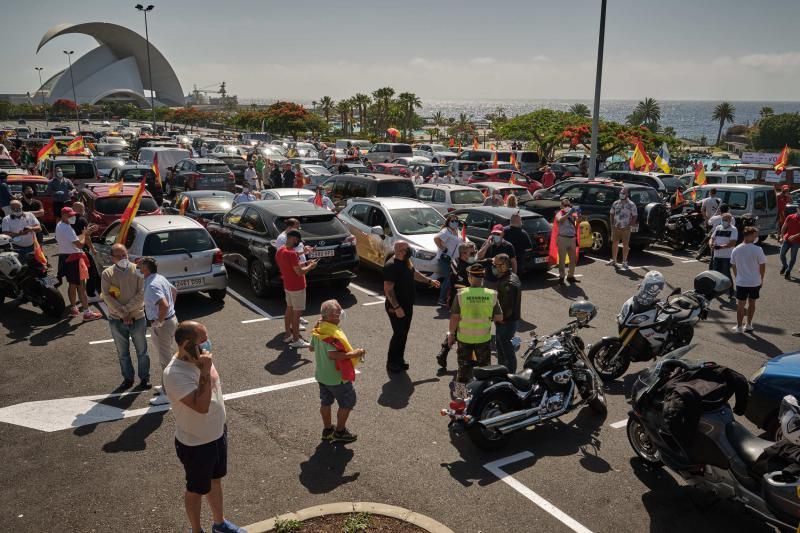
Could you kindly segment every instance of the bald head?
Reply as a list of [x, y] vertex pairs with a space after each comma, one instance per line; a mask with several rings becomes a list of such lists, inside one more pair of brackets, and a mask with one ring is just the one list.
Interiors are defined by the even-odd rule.
[[199, 344], [201, 344], [207, 340], [207, 331], [204, 325], [196, 321], [191, 320], [179, 323], [175, 332], [175, 341], [179, 348], [181, 354], [195, 357], [195, 347]]
[[111, 257], [115, 262], [128, 257], [128, 253], [127, 248], [122, 243], [117, 243], [111, 246]]
[[22, 210], [22, 205], [20, 201], [15, 199], [16, 200], [11, 200], [9, 206], [11, 210], [16, 212]]

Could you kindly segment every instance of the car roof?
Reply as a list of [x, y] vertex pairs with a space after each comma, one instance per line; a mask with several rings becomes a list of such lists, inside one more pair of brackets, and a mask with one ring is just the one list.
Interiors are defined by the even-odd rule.
[[42, 183], [46, 184], [49, 183], [49, 179], [45, 177], [41, 176], [28, 175], [24, 174], [7, 174], [7, 182], [19, 182]]
[[296, 194], [302, 193], [306, 195], [315, 195], [316, 193], [308, 189], [300, 188], [270, 188], [266, 190], [277, 192], [280, 195], [288, 194], [293, 193], [291, 194], [298, 193]]
[[398, 197], [375, 197], [373, 198], [356, 198], [351, 201], [356, 202], [361, 202], [380, 205], [386, 208], [401, 208], [424, 207], [434, 209], [425, 203], [417, 199]]
[[333, 179], [341, 177], [349, 179], [365, 179], [379, 181], [393, 180], [394, 181], [409, 181], [408, 178], [398, 176], [389, 174], [375, 173], [361, 173], [359, 174], [341, 174], [331, 177]]
[[93, 158], [86, 156], [72, 156], [58, 155], [54, 158], [51, 158], [52, 161], [57, 162], [62, 162], [83, 161], [87, 161], [92, 162]]
[[506, 188], [525, 189], [524, 185], [509, 184], [506, 182], [475, 182], [470, 185], [477, 186], [483, 186], [487, 188]]
[[151, 169], [150, 165], [135, 163], [127, 163], [123, 165], [119, 167], [118, 166], [119, 170], [138, 169]]
[[[706, 171], [704, 172], [706, 176], [727, 176], [731, 175], [738, 176], [745, 176], [744, 173], [737, 170], [728, 170], [724, 171]], [[681, 174], [680, 177], [690, 176], [694, 176], [694, 172], [686, 172], [688, 173]]]
[[221, 160], [215, 157], [211, 158], [212, 157], [204, 157], [206, 158], [198, 157], [188, 157], [190, 158], [185, 158], [184, 161], [188, 160], [193, 162], [196, 163], [216, 163], [221, 161]]
[[713, 189], [711, 188], [720, 189], [742, 190], [763, 189], [769, 189], [774, 190], [774, 186], [767, 184], [733, 184], [722, 183], [718, 184], [706, 184], [698, 186], [694, 186], [693, 188], [708, 189]]
[[475, 173], [479, 173], [488, 175], [492, 175], [497, 174], [501, 172], [507, 172], [510, 170], [514, 171], [513, 170], [515, 169], [511, 169], [489, 168], [491, 169], [486, 169], [475, 171]]
[[[117, 183], [88, 183], [84, 185], [84, 192], [100, 197], [133, 195], [139, 186], [136, 184], [123, 184], [123, 191], [119, 194], [109, 194], [108, 189], [113, 186], [117, 186]], [[148, 197], [152, 197], [150, 193], [145, 188], [144, 192], [144, 196]]]
[[144, 217], [136, 217], [134, 220], [137, 226], [147, 231], [159, 231], [167, 229], [192, 229], [203, 228], [198, 222], [191, 218], [179, 215], [152, 215]]
[[420, 184], [416, 186], [419, 188], [442, 189], [451, 190], [476, 190], [475, 187], [455, 184]]
[[324, 208], [315, 205], [309, 202], [299, 202], [295, 200], [260, 200], [262, 201], [249, 202], [245, 205], [256, 208], [257, 210], [281, 217], [300, 216], [328, 214], [333, 214]]
[[513, 214], [518, 213], [523, 218], [530, 218], [543, 217], [540, 214], [523, 209], [499, 206], [476, 206], [472, 207], [461, 208], [456, 211], [476, 211], [489, 213], [498, 215], [504, 218], [510, 219]]
[[194, 191], [184, 191], [180, 193], [183, 196], [194, 198], [195, 197], [205, 197], [214, 196], [227, 197], [231, 197], [236, 196], [232, 193], [227, 191], [209, 190], [198, 190]]

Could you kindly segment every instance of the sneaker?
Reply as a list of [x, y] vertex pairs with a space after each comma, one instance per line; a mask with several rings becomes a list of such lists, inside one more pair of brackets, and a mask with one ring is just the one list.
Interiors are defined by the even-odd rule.
[[165, 405], [170, 403], [170, 401], [167, 396], [162, 394], [163, 395], [160, 395], [150, 399], [149, 402], [150, 405], [155, 406]]
[[140, 381], [138, 388], [142, 390], [149, 390], [153, 387], [152, 386], [150, 382], [149, 379], [145, 379]]
[[289, 346], [293, 348], [307, 348], [311, 344], [302, 338], [298, 340], [290, 343]]
[[742, 333], [743, 331], [743, 329], [739, 326], [737, 325], [732, 328], [732, 331], [735, 333]]
[[568, 276], [567, 281], [568, 281], [573, 284], [578, 283], [578, 280], [573, 276]]
[[309, 322], [304, 317], [300, 317], [299, 322], [302, 325], [308, 325]]
[[158, 385], [157, 386], [153, 386], [153, 388], [154, 394], [159, 395], [162, 393], [162, 386]]
[[784, 279], [789, 280], [791, 280], [791, 277], [790, 272], [787, 271], [784, 276]]
[[622, 269], [622, 270], [626, 271], [630, 270], [627, 262], [623, 262], [621, 267]]
[[348, 443], [353, 442], [357, 440], [357, 435], [350, 432], [346, 428], [341, 431], [334, 431], [332, 441], [335, 442], [341, 442]]
[[566, 284], [564, 279], [563, 277], [559, 277], [558, 282], [558, 284], [562, 286]]
[[752, 323], [749, 323], [744, 326], [744, 331], [749, 332], [755, 331]]
[[102, 318], [103, 316], [101, 313], [89, 310], [88, 310], [84, 312], [83, 316], [83, 320], [84, 322], [96, 320]]
[[325, 441], [329, 441], [333, 440], [334, 431], [334, 427], [332, 425], [331, 427], [323, 429], [321, 437], [321, 440]]
[[76, 317], [80, 315], [80, 312], [77, 306], [72, 306], [70, 309], [70, 316], [72, 317]]
[[605, 264], [608, 266], [616, 266], [617, 264], [615, 259], [611, 259]]
[[786, 273], [787, 268], [786, 266], [782, 266], [782, 268], [780, 270], [780, 274], [783, 275]]
[[211, 530], [212, 533], [246, 533], [246, 530], [235, 525], [228, 520], [224, 520], [222, 524], [213, 524]]
[[301, 323], [300, 323], [298, 328], [300, 332], [301, 331], [306, 331], [306, 326]]

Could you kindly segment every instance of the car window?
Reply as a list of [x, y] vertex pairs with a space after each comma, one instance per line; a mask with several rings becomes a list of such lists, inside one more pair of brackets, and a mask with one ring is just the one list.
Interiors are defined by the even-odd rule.
[[768, 209], [772, 209], [776, 208], [777, 204], [777, 202], [776, 195], [774, 191], [766, 191], [767, 197], [767, 201]]
[[218, 196], [196, 197], [194, 199], [194, 207], [196, 211], [203, 212], [222, 212], [227, 211], [231, 208], [232, 204], [233, 195], [229, 196]]
[[539, 158], [538, 153], [534, 152], [529, 152], [523, 151], [520, 155], [519, 161], [523, 163], [539, 163]]
[[266, 227], [264, 224], [259, 212], [254, 209], [250, 208], [242, 215], [238, 223], [238, 226], [246, 230], [252, 231], [261, 234], [266, 234]]
[[493, 222], [492, 216], [486, 213], [482, 212], [471, 212], [467, 218], [467, 225], [470, 226], [481, 228], [489, 230]]
[[452, 204], [482, 204], [485, 199], [482, 193], [477, 190], [457, 190], [450, 193], [451, 201]]
[[616, 189], [605, 187], [592, 186], [587, 188], [584, 197], [580, 202], [589, 205], [598, 205], [602, 206], [607, 205], [611, 205], [615, 200]]
[[[296, 217], [300, 223], [300, 233], [303, 238], [323, 238], [343, 235], [349, 233], [345, 227], [332, 212], [327, 214], [313, 215]], [[282, 232], [286, 227], [285, 219], [275, 219], [275, 224], [278, 230]]]
[[147, 175], [147, 181], [151, 181], [155, 176], [152, 170], [148, 169], [128, 169], [123, 171], [122, 172], [122, 178], [123, 182], [132, 182], [139, 183], [144, 175]]
[[111, 226], [107, 231], [104, 237], [104, 244], [110, 246], [115, 244], [117, 236], [119, 232], [120, 228], [120, 224], [116, 224]]
[[408, 235], [421, 234], [438, 233], [444, 224], [444, 219], [436, 210], [430, 207], [414, 207], [412, 208], [405, 208], [393, 209], [389, 211], [395, 226], [400, 234]]
[[226, 164], [222, 163], [200, 163], [196, 165], [196, 171], [202, 173], [228, 173], [229, 169]]
[[351, 217], [360, 222], [366, 225], [367, 223], [367, 217], [370, 206], [365, 204], [357, 204], [352, 207], [348, 213]]
[[766, 195], [765, 191], [756, 191], [754, 201], [754, 209], [765, 210], [767, 205], [766, 199]]
[[569, 198], [573, 202], [580, 202], [583, 195], [583, 187], [580, 185], [573, 185], [572, 187], [565, 189], [561, 195], [562, 198]]
[[369, 196], [367, 184], [362, 181], [347, 181], [347, 189], [346, 197], [367, 197]]
[[388, 223], [388, 221], [385, 215], [381, 209], [376, 207], [371, 207], [368, 216], [368, 225], [373, 227], [378, 226], [382, 227], [387, 235], [391, 233], [391, 229]]
[[660, 178], [668, 192], [672, 193], [679, 188], [682, 188], [683, 186], [679, 179], [673, 176], [663, 176]]
[[721, 197], [721, 202], [728, 204], [731, 209], [738, 209], [740, 210], [747, 209], [748, 205], [748, 194], [743, 191], [723, 191]]
[[395, 197], [416, 198], [416, 194], [414, 189], [413, 184], [410, 180], [404, 179], [405, 180], [389, 181], [379, 181], [377, 184], [376, 196], [381, 197]]
[[550, 232], [551, 228], [550, 224], [542, 217], [526, 217], [522, 219], [522, 226], [524, 230], [528, 233], [546, 233]]
[[411, 155], [412, 153], [412, 148], [408, 145], [395, 145], [393, 148], [393, 153], [396, 154], [404, 154]]
[[231, 211], [229, 211], [224, 217], [224, 223], [232, 225], [238, 225], [247, 206], [245, 205], [234, 207]]
[[630, 200], [639, 207], [643, 207], [650, 203], [657, 202], [661, 202], [658, 192], [654, 189], [650, 188], [629, 188], [628, 192]]
[[[122, 214], [131, 200], [131, 196], [112, 196], [108, 197], [96, 198], [94, 204], [94, 210], [106, 215], [122, 215]], [[158, 206], [154, 199], [150, 197], [143, 197], [137, 210], [137, 214], [149, 213], [157, 210]]]
[[427, 201], [432, 201], [434, 189], [430, 188], [417, 188], [417, 198], [422, 201], [429, 202]]
[[433, 201], [439, 203], [445, 203], [446, 199], [445, 196], [445, 192], [446, 191], [437, 189], [438, 190], [434, 190]]
[[177, 255], [177, 254], [194, 253], [215, 249], [214, 243], [207, 231], [203, 229], [197, 228], [195, 229], [169, 230], [152, 233], [146, 237], [143, 249], [143, 255], [148, 256]]
[[60, 163], [56, 166], [61, 169], [65, 177], [69, 179], [92, 179], [96, 178], [94, 165], [91, 162], [87, 161], [85, 162], [70, 162]]

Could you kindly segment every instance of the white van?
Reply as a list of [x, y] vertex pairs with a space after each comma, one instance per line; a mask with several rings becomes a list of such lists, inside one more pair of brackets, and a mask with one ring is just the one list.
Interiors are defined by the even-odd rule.
[[413, 152], [412, 148], [409, 144], [399, 143], [375, 143], [369, 150], [366, 155], [366, 158], [374, 163], [382, 163], [404, 157], [413, 157]]
[[184, 159], [192, 157], [191, 153], [188, 149], [164, 147], [144, 147], [139, 150], [138, 159], [139, 163], [150, 166], [152, 165], [155, 155], [158, 154], [158, 166], [162, 182], [167, 179], [169, 172], [168, 168], [173, 166], [178, 162]]
[[[706, 171], [706, 184], [747, 184], [748, 181], [744, 173], [729, 171]], [[694, 183], [694, 173], [687, 173], [680, 176], [679, 179], [686, 188], [691, 187]]]
[[696, 191], [695, 201], [700, 201], [708, 196], [709, 190], [717, 189], [717, 196], [721, 202], [729, 205], [731, 214], [737, 217], [749, 213], [757, 217], [756, 226], [762, 239], [778, 231], [778, 217], [776, 193], [774, 187], [770, 185], [746, 184], [708, 184], [701, 186], [693, 187], [682, 193], [687, 200], [692, 200], [692, 194]]

